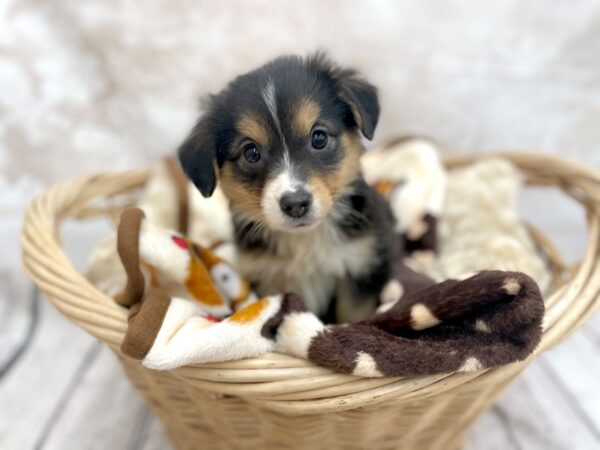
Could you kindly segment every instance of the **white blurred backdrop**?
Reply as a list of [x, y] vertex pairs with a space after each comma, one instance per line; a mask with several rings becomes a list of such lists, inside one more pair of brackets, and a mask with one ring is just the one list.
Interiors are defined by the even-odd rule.
[[142, 2], [111, 0], [69, 1], [4, 0], [0, 5], [0, 215], [19, 215], [25, 198], [47, 185], [77, 173], [121, 169], [145, 165], [175, 148], [194, 121], [200, 96], [217, 91], [231, 78], [281, 54], [326, 50], [339, 62], [357, 67], [381, 90], [382, 115], [376, 141], [407, 133], [427, 135], [436, 139], [447, 152], [518, 148], [557, 153], [600, 167], [600, 3], [595, 0], [502, 0], [471, 2], [455, 0], [303, 1], [268, 1], [154, 0]]
[[[0, 301], [20, 291], [19, 252], [17, 238], [26, 200], [49, 185], [77, 174], [144, 166], [175, 149], [195, 120], [199, 98], [222, 88], [228, 80], [279, 55], [326, 50], [337, 62], [356, 67], [381, 90], [382, 115], [375, 141], [381, 141], [404, 133], [432, 136], [446, 153], [517, 149], [558, 154], [600, 168], [600, 2], [596, 0], [489, 0], [481, 3], [456, 0], [303, 1], [125, 0], [0, 0], [0, 255], [0, 273], [7, 282]], [[553, 194], [535, 192], [524, 199], [523, 212], [552, 234], [571, 260], [580, 255], [585, 243], [581, 211]], [[587, 419], [590, 436], [599, 436], [600, 410], [596, 407]], [[561, 418], [551, 425], [568, 442], [569, 429], [560, 429]], [[519, 412], [507, 412], [501, 416], [503, 423]], [[599, 399], [597, 388], [590, 399]]]

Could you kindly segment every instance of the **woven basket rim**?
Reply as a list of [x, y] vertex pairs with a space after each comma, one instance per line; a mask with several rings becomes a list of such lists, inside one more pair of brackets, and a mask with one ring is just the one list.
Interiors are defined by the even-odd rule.
[[[523, 172], [528, 185], [558, 187], [584, 207], [587, 213], [589, 239], [585, 255], [568, 280], [564, 280], [568, 268], [551, 242], [536, 231], [533, 236], [548, 256], [556, 279], [562, 276], [561, 285], [547, 300], [542, 341], [529, 360], [475, 373], [460, 373], [404, 378], [364, 378], [336, 373], [301, 359], [285, 355], [267, 354], [257, 358], [220, 363], [186, 366], [171, 371], [175, 376], [197, 388], [221, 394], [240, 396], [274, 410], [289, 414], [312, 414], [364, 407], [384, 402], [438, 395], [470, 382], [485, 383], [502, 383], [513, 378], [538, 354], [556, 345], [583, 324], [600, 305], [600, 172], [575, 162], [555, 156], [531, 153], [499, 152], [486, 154], [453, 156], [445, 159], [446, 167], [453, 169], [484, 159], [498, 157], [510, 160]], [[127, 324], [127, 311], [91, 285], [71, 264], [60, 245], [60, 226], [66, 219], [91, 217], [107, 210], [90, 204], [95, 200], [119, 195], [141, 188], [148, 178], [149, 169], [78, 177], [54, 186], [32, 199], [28, 206], [21, 238], [25, 270], [47, 297], [64, 315], [110, 347], [119, 357], [124, 358], [119, 349]]]

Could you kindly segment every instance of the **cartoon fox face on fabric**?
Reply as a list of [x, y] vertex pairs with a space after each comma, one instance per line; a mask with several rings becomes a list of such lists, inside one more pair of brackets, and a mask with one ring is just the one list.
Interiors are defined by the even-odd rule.
[[[127, 299], [133, 292], [137, 292], [136, 297], [148, 290], [150, 286], [160, 286], [171, 296], [195, 301], [205, 314], [220, 317], [224, 317], [256, 300], [256, 296], [251, 291], [247, 282], [240, 277], [231, 265], [208, 249], [195, 243], [172, 231], [149, 223], [143, 219], [141, 210], [135, 220], [140, 220], [141, 231], [138, 242], [139, 248], [130, 248], [132, 244], [123, 245], [120, 252], [124, 254], [133, 253], [138, 254], [140, 263], [137, 269], [126, 261], [134, 261], [128, 257], [123, 260], [129, 281], [120, 303], [127, 305], [135, 303], [135, 299]], [[136, 279], [144, 284], [140, 286], [130, 286]], [[132, 278], [131, 274], [141, 267], [141, 273]]]
[[[173, 241], [180, 246], [185, 246], [189, 249], [190, 257], [189, 272], [184, 284], [193, 298], [202, 304], [218, 305], [219, 298], [225, 300], [234, 311], [236, 311], [257, 299], [256, 295], [251, 291], [248, 283], [234, 270], [232, 266], [207, 248], [177, 236], [172, 236]], [[208, 276], [214, 285], [215, 289], [210, 284]]]

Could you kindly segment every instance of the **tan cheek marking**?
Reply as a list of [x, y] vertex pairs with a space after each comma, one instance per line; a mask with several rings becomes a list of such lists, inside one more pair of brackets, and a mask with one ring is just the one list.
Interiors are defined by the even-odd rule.
[[333, 196], [336, 197], [341, 192], [343, 188], [356, 179], [360, 171], [360, 158], [362, 151], [362, 146], [359, 137], [354, 133], [343, 133], [340, 139], [344, 152], [344, 156], [341, 161], [338, 169], [333, 173], [326, 176], [324, 180]]
[[241, 134], [251, 139], [258, 144], [263, 147], [267, 145], [269, 141], [269, 136], [265, 128], [256, 117], [248, 114], [243, 114], [238, 121], [236, 125], [236, 130]]
[[244, 186], [236, 180], [235, 176], [232, 172], [231, 167], [231, 163], [226, 163], [221, 170], [220, 179], [220, 185], [223, 192], [234, 207], [252, 215], [261, 215], [262, 211], [260, 204], [260, 196], [250, 191]]
[[300, 100], [300, 101], [294, 112], [293, 123], [295, 130], [299, 136], [308, 136], [319, 117], [320, 113], [320, 109], [317, 103], [310, 99], [304, 98]]
[[311, 176], [309, 182], [311, 190], [315, 196], [318, 200], [321, 206], [325, 211], [329, 211], [333, 203], [332, 195], [326, 183], [322, 179], [317, 176]]
[[268, 303], [268, 299], [263, 299], [251, 304], [245, 308], [237, 312], [230, 316], [228, 320], [232, 322], [243, 323], [247, 323], [252, 321], [256, 319], [260, 314], [264, 310]]

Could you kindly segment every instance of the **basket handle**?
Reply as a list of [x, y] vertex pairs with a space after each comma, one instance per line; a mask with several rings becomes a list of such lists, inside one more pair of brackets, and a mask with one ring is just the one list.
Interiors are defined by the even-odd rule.
[[27, 209], [21, 236], [22, 257], [25, 270], [47, 297], [61, 312], [97, 338], [104, 341], [114, 349], [118, 348], [123, 338], [127, 324], [127, 313], [110, 298], [102, 293], [93, 286], [74, 268], [61, 247], [60, 240], [60, 226], [64, 220], [84, 214], [92, 200], [115, 196], [142, 186], [148, 178], [148, 171], [137, 171], [125, 173], [109, 173], [101, 175], [80, 177], [54, 186], [31, 200]]

